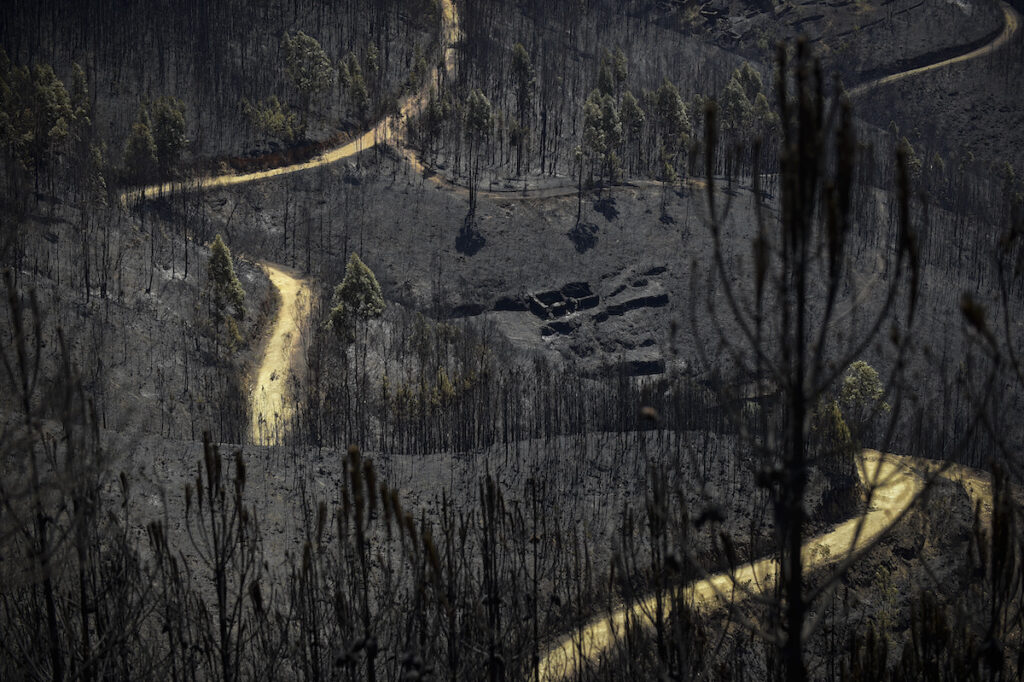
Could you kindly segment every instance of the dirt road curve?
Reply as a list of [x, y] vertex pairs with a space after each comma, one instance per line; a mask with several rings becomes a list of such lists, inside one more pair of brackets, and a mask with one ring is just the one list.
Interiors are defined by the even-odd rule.
[[1003, 3], [1005, 22], [1003, 30], [993, 41], [981, 47], [958, 56], [863, 83], [849, 91], [849, 97], [855, 97], [874, 88], [923, 73], [981, 57], [989, 54], [1003, 47], [1020, 27], [1020, 15], [1016, 10], [1007, 4]]
[[[280, 294], [282, 304], [262, 361], [251, 396], [251, 436], [253, 443], [267, 445], [278, 442], [281, 431], [286, 428], [294, 411], [292, 401], [286, 400], [289, 371], [293, 371], [301, 331], [309, 318], [310, 282], [301, 278], [298, 273], [282, 265], [263, 262], [263, 267]], [[184, 182], [171, 182], [123, 191], [120, 196], [122, 206], [173, 194], [185, 190], [200, 191], [243, 184], [294, 173], [331, 164], [371, 148], [381, 141], [400, 135], [402, 119], [418, 116], [428, 103], [429, 84], [437, 80], [438, 72], [436, 65], [426, 80], [428, 87], [402, 101], [399, 115], [386, 118], [356, 139], [304, 163], [251, 173], [200, 178]], [[445, 71], [452, 72], [455, 64], [455, 46], [461, 35], [457, 13], [451, 0], [442, 0], [442, 45]]]
[[[398, 115], [386, 118], [358, 138], [306, 162], [258, 172], [207, 177], [184, 182], [172, 182], [148, 186], [124, 192], [121, 196], [122, 204], [130, 199], [136, 201], [169, 195], [186, 189], [199, 190], [237, 185], [294, 173], [331, 164], [371, 148], [382, 141], [390, 139], [401, 144], [402, 120], [419, 115], [426, 106], [430, 87], [426, 87], [418, 93], [403, 100]], [[987, 55], [1003, 47], [1019, 29], [1020, 15], [1004, 2], [1005, 25], [1002, 32], [989, 44], [956, 57], [863, 83], [848, 92], [852, 98], [877, 87], [928, 71]], [[462, 36], [457, 13], [451, 0], [442, 0], [442, 35], [445, 71], [452, 72], [455, 61], [454, 46]], [[524, 199], [552, 198], [571, 195], [577, 191], [573, 184], [562, 187], [550, 187], [524, 191], [481, 191], [479, 195], [491, 198]], [[414, 171], [423, 173], [427, 170], [412, 150], [405, 149], [405, 155]], [[435, 184], [464, 192], [465, 188], [448, 182], [438, 175], [431, 175], [430, 179]], [[436, 80], [438, 71], [435, 66], [426, 82], [431, 83]], [[649, 181], [637, 181], [637, 185], [646, 185]]]
[[251, 436], [253, 444], [270, 445], [279, 441], [279, 435], [288, 425], [294, 412], [294, 401], [288, 393], [287, 380], [297, 363], [301, 334], [308, 321], [311, 290], [309, 281], [301, 278], [299, 273], [283, 266], [265, 262], [262, 264], [280, 295], [281, 305], [257, 375], [256, 383], [251, 395]]
[[[122, 193], [122, 203], [165, 196], [188, 189], [195, 191], [232, 186], [295, 173], [335, 163], [371, 148], [381, 141], [400, 138], [403, 119], [412, 118], [419, 115], [427, 105], [431, 84], [437, 80], [438, 70], [436, 65], [426, 79], [427, 85], [419, 92], [401, 101], [399, 114], [385, 118], [358, 138], [306, 162], [252, 173], [222, 175], [195, 179], [185, 182], [173, 182], [151, 185]], [[445, 71], [452, 72], [455, 64], [455, 46], [461, 35], [457, 13], [451, 0], [441, 0], [442, 10], [442, 24], [441, 31]]]
[[[923, 489], [926, 473], [940, 473], [945, 477], [963, 482], [974, 501], [990, 502], [990, 486], [985, 476], [966, 467], [943, 468], [941, 463], [864, 450], [859, 461], [859, 474], [866, 487], [874, 488], [871, 507], [866, 514], [846, 521], [830, 532], [805, 542], [802, 553], [805, 568], [811, 569], [829, 561], [865, 550], [901, 518]], [[582, 629], [566, 637], [544, 655], [540, 663], [539, 679], [544, 682], [574, 678], [585, 660], [594, 665], [609, 654], [624, 633], [627, 621], [644, 628], [653, 628], [654, 601], [652, 597], [594, 620]], [[684, 586], [685, 594], [697, 609], [709, 609], [771, 589], [778, 570], [778, 561], [772, 556], [739, 567], [734, 574], [720, 573]]]

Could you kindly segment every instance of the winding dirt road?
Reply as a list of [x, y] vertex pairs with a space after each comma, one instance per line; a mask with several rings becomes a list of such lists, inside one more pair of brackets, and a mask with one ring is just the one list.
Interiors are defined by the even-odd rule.
[[[812, 570], [835, 557], [858, 557], [900, 520], [924, 489], [926, 477], [937, 475], [961, 483], [975, 505], [980, 505], [981, 521], [986, 524], [990, 522], [992, 491], [987, 475], [967, 467], [864, 450], [859, 460], [858, 470], [862, 483], [873, 491], [871, 507], [865, 515], [848, 520], [827, 533], [808, 540], [801, 550], [805, 568]], [[561, 640], [544, 654], [539, 666], [539, 682], [550, 682], [576, 677], [585, 660], [593, 664], [606, 657], [624, 634], [627, 623], [647, 629], [654, 628], [656, 597], [649, 597], [594, 620]], [[723, 572], [683, 586], [685, 600], [699, 610], [716, 608], [772, 589], [779, 569], [778, 558], [766, 557], [739, 567], [735, 572]], [[849, 90], [849, 97], [856, 97], [875, 88], [927, 72], [988, 55], [1003, 47], [1020, 28], [1020, 14], [1003, 2], [1005, 22], [1002, 32], [990, 43], [961, 55], [924, 66], [869, 81]]]
[[298, 361], [301, 335], [308, 322], [310, 301], [312, 293], [309, 280], [302, 278], [298, 272], [284, 266], [267, 262], [261, 262], [280, 297], [280, 306], [271, 336], [267, 343], [251, 397], [251, 425], [250, 434], [253, 443], [259, 445], [271, 445], [279, 442], [281, 433], [289, 424], [294, 413], [294, 399], [289, 395], [288, 378], [300, 365]]
[[[121, 197], [123, 203], [130, 199], [137, 201], [169, 195], [189, 189], [198, 190], [232, 186], [295, 173], [332, 164], [356, 155], [388, 139], [401, 143], [402, 121], [416, 116], [423, 112], [428, 102], [430, 87], [427, 85], [419, 92], [402, 100], [399, 114], [384, 119], [358, 138], [305, 162], [257, 172], [211, 176], [184, 182], [171, 182], [152, 185], [124, 192]], [[990, 43], [961, 55], [924, 66], [862, 83], [849, 91], [850, 97], [856, 97], [874, 88], [929, 71], [985, 56], [1005, 46], [1020, 27], [1020, 14], [1004, 2], [1003, 7], [1005, 22], [1002, 32]], [[452, 72], [455, 64], [455, 46], [462, 36], [458, 15], [452, 0], [441, 0], [442, 12], [442, 25], [441, 29], [445, 72]], [[575, 184], [524, 190], [482, 190], [479, 194], [490, 198], [523, 199], [553, 198], [574, 194], [577, 190]], [[416, 171], [427, 175], [428, 170], [413, 151], [400, 144], [410, 165]], [[465, 187], [448, 181], [439, 175], [431, 174], [430, 181], [457, 191], [467, 191]], [[640, 180], [623, 188], [643, 186], [660, 187], [660, 182]], [[427, 80], [429, 84], [437, 80], [439, 70], [435, 65]]]
[[[260, 365], [251, 398], [251, 436], [253, 444], [270, 445], [280, 441], [280, 435], [288, 426], [294, 413], [294, 401], [288, 393], [287, 377], [298, 370], [297, 360], [302, 330], [308, 322], [311, 293], [310, 282], [300, 276], [298, 272], [281, 265], [263, 261], [263, 266], [280, 295], [281, 304], [271, 337]], [[247, 174], [209, 178], [199, 181], [198, 189], [231, 186], [303, 171], [337, 162], [372, 147], [399, 128], [403, 117], [411, 118], [422, 112], [428, 101], [429, 87], [404, 100], [398, 116], [386, 118], [359, 138], [305, 163]], [[455, 54], [454, 47], [460, 35], [457, 17], [452, 0], [442, 0], [442, 36], [446, 71], [454, 69]], [[141, 199], [179, 190], [174, 184], [143, 188]], [[428, 83], [436, 80], [438, 74], [436, 66], [429, 76]]]
[[[988, 55], [1004, 47], [1019, 29], [1021, 18], [1019, 12], [1003, 1], [1004, 29], [989, 43], [960, 55], [920, 67], [867, 81], [849, 90], [848, 97], [854, 98], [879, 87], [907, 78]], [[574, 184], [529, 189], [479, 190], [478, 196], [494, 200], [515, 200], [555, 198], [575, 195], [579, 189]], [[461, 195], [468, 195], [468, 188], [429, 171], [411, 148], [403, 148], [403, 153], [413, 170], [422, 174], [438, 188], [449, 190]], [[644, 187], [660, 189], [664, 184], [657, 181], [637, 179], [625, 184], [606, 187], [605, 191], [620, 191]], [[703, 186], [703, 181], [691, 178], [686, 183], [692, 187]]]
[[[301, 333], [308, 321], [311, 284], [296, 271], [283, 265], [262, 261], [261, 265], [280, 294], [281, 306], [256, 377], [250, 400], [251, 414], [250, 435], [253, 443], [263, 445], [275, 444], [294, 413], [292, 401], [287, 399], [287, 377], [297, 369], [296, 359]], [[197, 191], [234, 186], [291, 174], [328, 165], [356, 155], [387, 139], [400, 139], [403, 119], [418, 116], [428, 104], [431, 83], [437, 80], [439, 73], [436, 65], [427, 78], [427, 85], [419, 92], [401, 101], [399, 114], [386, 118], [356, 139], [329, 151], [307, 162], [256, 172], [205, 177], [182, 182], [169, 182], [123, 191], [119, 199], [123, 206], [190, 190]], [[440, 0], [442, 12], [441, 39], [446, 73], [453, 71], [455, 64], [455, 46], [462, 36], [457, 13], [452, 0]]]
[[[210, 176], [183, 182], [172, 182], [150, 185], [122, 193], [122, 203], [129, 200], [138, 201], [165, 196], [187, 190], [198, 191], [233, 186], [291, 174], [332, 164], [372, 148], [380, 142], [391, 139], [400, 140], [403, 119], [410, 119], [422, 113], [428, 103], [431, 83], [437, 80], [439, 73], [436, 64], [426, 79], [426, 84], [422, 90], [401, 100], [398, 114], [384, 118], [375, 126], [357, 138], [305, 162], [251, 173]], [[457, 13], [452, 0], [440, 0], [442, 11], [441, 37], [444, 54], [444, 68], [447, 73], [453, 71], [455, 64], [455, 46], [462, 36]]]
[[[963, 483], [973, 502], [991, 503], [991, 488], [986, 476], [969, 468], [864, 450], [859, 458], [858, 472], [865, 487], [873, 490], [871, 507], [865, 515], [848, 520], [827, 533], [808, 540], [803, 546], [802, 557], [806, 569], [813, 569], [838, 557], [859, 556], [900, 520], [924, 489], [927, 475], [938, 475]], [[592, 621], [579, 630], [565, 637], [543, 656], [539, 668], [539, 680], [548, 682], [576, 677], [584, 660], [594, 664], [609, 654], [625, 633], [626, 622], [645, 629], [654, 628], [655, 598], [650, 597]], [[777, 558], [768, 557], [741, 566], [733, 573], [723, 572], [689, 584], [683, 588], [685, 600], [701, 611], [744, 600], [748, 595], [772, 590], [779, 566]]]
[[907, 78], [955, 64], [964, 62], [988, 55], [1002, 48], [1018, 30], [1020, 25], [1020, 14], [1008, 4], [1004, 2], [1003, 9], [1005, 22], [1003, 30], [995, 39], [983, 46], [955, 57], [869, 81], [853, 88], [848, 93], [850, 97], [855, 97], [875, 88]]

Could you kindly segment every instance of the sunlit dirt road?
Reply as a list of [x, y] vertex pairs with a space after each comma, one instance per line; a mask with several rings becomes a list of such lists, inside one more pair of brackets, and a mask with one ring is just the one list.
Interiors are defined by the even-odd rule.
[[[413, 151], [404, 147], [402, 137], [404, 120], [420, 115], [427, 105], [431, 84], [437, 80], [438, 70], [436, 65], [428, 77], [426, 87], [402, 101], [399, 115], [386, 118], [356, 139], [305, 162], [262, 171], [240, 174], [229, 174], [195, 179], [187, 182], [171, 182], [130, 190], [122, 194], [122, 201], [148, 199], [171, 194], [187, 189], [200, 190], [238, 185], [299, 172], [331, 164], [357, 154], [387, 140], [391, 140], [399, 144], [413, 170], [423, 174], [427, 170]], [[1003, 30], [992, 42], [959, 56], [863, 83], [850, 90], [848, 95], [855, 97], [880, 86], [926, 72], [987, 55], [1003, 47], [1019, 29], [1020, 16], [1016, 10], [1004, 3], [1005, 24]], [[451, 0], [442, 0], [442, 43], [445, 70], [450, 73], [455, 65], [455, 46], [461, 37], [458, 15]], [[577, 189], [572, 185], [516, 191], [481, 191], [479, 195], [493, 198], [554, 198], [573, 194]], [[430, 182], [465, 192], [465, 188], [449, 182], [439, 175], [430, 175]], [[637, 184], [659, 185], [639, 180]]]
[[[288, 267], [263, 261], [263, 266], [281, 298], [281, 306], [252, 390], [250, 435], [254, 443], [267, 445], [279, 442], [281, 433], [288, 425], [294, 412], [293, 402], [288, 393], [287, 378], [297, 370], [296, 360], [302, 331], [309, 318], [310, 283]], [[420, 114], [428, 102], [430, 87], [438, 78], [438, 69], [435, 65], [421, 91], [402, 100], [399, 115], [385, 118], [358, 138], [306, 162], [257, 172], [216, 176], [152, 185], [121, 192], [120, 199], [122, 206], [189, 190], [200, 191], [249, 183], [328, 165], [353, 156], [387, 139], [400, 139], [403, 120]], [[442, 16], [441, 38], [445, 70], [450, 73], [455, 67], [455, 46], [461, 35], [457, 14], [452, 0], [441, 0]]]
[[927, 72], [988, 55], [1003, 47], [1018, 30], [1020, 23], [1020, 14], [1008, 4], [1003, 3], [1003, 7], [1005, 23], [1002, 32], [994, 39], [985, 45], [961, 55], [866, 82], [849, 90], [849, 96], [854, 97], [874, 88]]
[[[945, 467], [940, 463], [864, 450], [859, 460], [858, 471], [865, 487], [873, 490], [870, 507], [866, 514], [851, 519], [839, 525], [832, 531], [809, 540], [803, 546], [802, 557], [805, 568], [812, 570], [824, 563], [861, 553], [898, 521], [923, 491], [928, 473], [963, 482], [974, 503], [990, 501], [991, 489], [986, 476], [967, 467]], [[584, 662], [592, 666], [611, 653], [615, 645], [624, 635], [627, 621], [633, 625], [648, 629], [654, 628], [655, 598], [651, 597], [594, 620], [560, 641], [542, 657], [539, 668], [541, 682], [574, 678]], [[698, 609], [708, 609], [743, 600], [749, 595], [772, 590], [779, 566], [777, 558], [769, 557], [741, 566], [733, 573], [719, 573], [682, 587], [685, 599]]]
[[280, 296], [280, 305], [271, 336], [267, 343], [251, 395], [251, 439], [254, 444], [269, 445], [279, 442], [281, 433], [289, 424], [294, 413], [294, 396], [289, 395], [288, 379], [299, 366], [301, 334], [308, 322], [311, 296], [310, 283], [294, 271], [281, 265], [264, 262], [263, 266]]
[[[357, 138], [341, 146], [326, 152], [306, 162], [250, 173], [220, 175], [194, 179], [186, 182], [171, 182], [152, 185], [128, 191], [122, 195], [122, 202], [149, 199], [172, 194], [186, 190], [199, 191], [249, 183], [269, 178], [278, 177], [328, 165], [353, 156], [386, 140], [400, 140], [404, 120], [418, 116], [427, 105], [431, 86], [438, 78], [438, 69], [436, 65], [426, 78], [425, 86], [418, 92], [400, 101], [399, 114], [385, 118], [372, 128]], [[455, 46], [461, 35], [457, 13], [452, 0], [441, 0], [442, 16], [441, 36], [445, 71], [452, 72], [455, 64]]]
[[[881, 86], [923, 73], [985, 56], [1003, 48], [1020, 27], [1020, 14], [1008, 4], [1003, 3], [1005, 23], [1002, 32], [985, 45], [961, 55], [923, 66], [865, 82], [847, 91], [850, 97], [856, 97]], [[480, 189], [477, 196], [495, 200], [531, 200], [564, 197], [576, 194], [578, 190], [574, 184], [524, 189]], [[439, 188], [448, 190], [460, 195], [468, 195], [468, 188], [452, 181], [440, 174], [430, 172], [413, 149], [403, 147], [403, 153], [413, 171], [423, 175], [431, 183]], [[608, 187], [604, 191], [621, 191], [641, 187], [659, 189], [663, 186], [660, 182], [638, 179], [625, 184]], [[688, 179], [687, 184], [692, 187], [704, 185], [699, 180]]]

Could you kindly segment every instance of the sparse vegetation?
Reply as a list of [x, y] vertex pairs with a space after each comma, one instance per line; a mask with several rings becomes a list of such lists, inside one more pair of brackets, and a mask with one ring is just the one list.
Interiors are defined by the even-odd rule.
[[299, 138], [301, 134], [301, 127], [297, 116], [286, 108], [274, 95], [266, 100], [253, 105], [247, 101], [243, 101], [243, 110], [253, 126], [265, 136], [277, 140], [286, 145], [290, 144]]
[[[878, 78], [1002, 37], [1003, 7], [916, 4], [706, 5], [645, 0], [547, 3], [429, 0], [108, 3], [11, 0], [0, 9], [0, 267], [4, 274], [0, 362], [0, 679], [607, 680], [1009, 680], [1024, 674], [1021, 506], [1024, 378], [1018, 351], [1024, 298], [1024, 194], [1011, 125], [964, 132], [963, 148], [931, 131], [963, 92], [1014, 84], [1020, 31], [949, 70], [946, 94], [898, 105], [881, 96]], [[780, 45], [773, 62], [764, 50], [797, 30], [813, 35], [822, 64], [802, 41]], [[1021, 104], [1006, 96], [999, 117], [1019, 114]], [[937, 28], [955, 15], [958, 32]]]

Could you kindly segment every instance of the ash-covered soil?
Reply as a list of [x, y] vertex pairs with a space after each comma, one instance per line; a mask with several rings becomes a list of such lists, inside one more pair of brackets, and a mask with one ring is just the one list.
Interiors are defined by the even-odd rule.
[[[714, 321], [707, 308], [726, 309], [722, 279], [707, 279], [712, 268], [713, 242], [708, 225], [706, 192], [695, 186], [660, 189], [654, 186], [620, 187], [585, 193], [577, 223], [577, 196], [497, 199], [482, 195], [473, 224], [467, 228], [467, 199], [411, 172], [403, 161], [367, 153], [354, 162], [206, 195], [204, 204], [215, 225], [229, 226], [235, 239], [249, 252], [309, 271], [325, 290], [340, 282], [347, 254], [355, 250], [376, 274], [387, 299], [436, 318], [485, 320], [493, 323], [517, 351], [558, 358], [585, 373], [613, 366], [635, 376], [700, 370], [702, 356], [715, 354], [719, 337], [736, 333], [727, 322]], [[991, 283], [979, 287], [978, 273], [988, 271], [987, 255], [997, 236], [985, 228], [985, 215], [965, 220], [936, 207], [917, 204], [911, 214], [921, 250], [920, 298], [913, 324], [921, 340], [910, 368], [911, 397], [925, 402], [943, 396], [942, 359], [960, 351], [960, 335], [947, 333], [961, 325], [959, 300], [965, 289], [986, 300]], [[892, 194], [862, 188], [856, 195], [855, 232], [848, 247], [850, 284], [839, 292], [830, 330], [839, 348], [857, 341], [883, 302], [896, 271], [898, 223]], [[723, 187], [718, 200], [729, 209], [722, 228], [724, 262], [731, 286], [748, 295], [752, 275], [749, 245], [757, 230], [750, 191], [741, 185], [730, 191]], [[888, 332], [863, 350], [862, 358], [884, 371], [893, 361]], [[909, 280], [897, 285], [896, 320], [904, 327]], [[471, 253], [462, 247], [468, 231], [477, 242]], [[579, 229], [588, 233], [586, 248], [580, 248]]]
[[[248, 369], [255, 365], [262, 350], [261, 338], [274, 314], [274, 296], [264, 271], [236, 249], [234, 270], [245, 291], [244, 317], [239, 323], [240, 341], [232, 352], [215, 345], [208, 298], [204, 296], [209, 249], [193, 240], [186, 242], [177, 226], [163, 221], [158, 211], [129, 215], [107, 210], [98, 214], [44, 201], [7, 244], [16, 255], [17, 285], [23, 293], [25, 325], [35, 325], [29, 302], [33, 293], [37, 297], [41, 338], [40, 377], [60, 377], [61, 353], [57, 330], [61, 330], [69, 345], [71, 361], [96, 410], [101, 426], [112, 430], [143, 431], [175, 438], [200, 438], [203, 430], [219, 423], [216, 416], [236, 392], [245, 388]], [[0, 313], [5, 329], [13, 329], [7, 304]], [[232, 432], [221, 422], [225, 437]]]
[[[1016, 169], [1024, 168], [1024, 99], [1021, 95], [1021, 83], [1024, 76], [1024, 31], [1019, 30], [1004, 48], [990, 55], [926, 73], [875, 89], [858, 99], [858, 109], [866, 120], [880, 127], [887, 127], [893, 120], [901, 132], [920, 148], [925, 159], [930, 160], [937, 152], [948, 165], [964, 163], [968, 169], [999, 180], [998, 167], [1007, 161]], [[979, 163], [970, 162], [972, 155]]]

